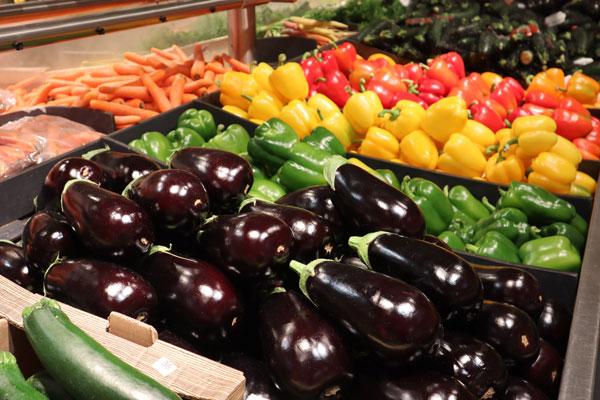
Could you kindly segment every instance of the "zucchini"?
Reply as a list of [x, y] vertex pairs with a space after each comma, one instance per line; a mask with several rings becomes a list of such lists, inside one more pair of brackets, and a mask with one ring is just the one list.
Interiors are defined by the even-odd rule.
[[11, 353], [5, 352], [0, 352], [0, 400], [48, 400], [47, 397], [40, 393], [27, 383], [18, 366], [15, 358]]
[[37, 303], [23, 310], [23, 323], [27, 338], [42, 364], [59, 385], [75, 398], [80, 399], [109, 400], [182, 400], [179, 396], [157, 382], [121, 360], [72, 323], [62, 311], [56, 301], [44, 298]]
[[74, 400], [46, 371], [42, 371], [35, 374], [29, 377], [27, 381], [32, 387], [45, 395], [50, 400]]

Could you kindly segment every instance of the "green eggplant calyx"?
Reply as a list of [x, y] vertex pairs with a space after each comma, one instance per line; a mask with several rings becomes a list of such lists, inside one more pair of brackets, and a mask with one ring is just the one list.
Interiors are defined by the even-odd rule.
[[171, 251], [172, 247], [170, 244], [167, 248], [167, 246], [157, 245], [155, 245], [151, 247], [147, 254], [147, 256], [149, 256], [155, 253], [159, 252], [168, 253]]
[[274, 294], [281, 293], [285, 293], [288, 291], [283, 287], [277, 286], [279, 287], [274, 288], [270, 293], [271, 295]]
[[242, 212], [240, 211], [248, 204], [255, 205], [257, 201], [259, 201], [271, 204], [275, 204], [276, 203], [266, 200], [255, 197], [248, 197], [240, 203], [240, 205], [238, 209], [238, 212]]
[[359, 236], [354, 236], [350, 237], [348, 241], [348, 245], [355, 250], [363, 262], [371, 269], [368, 252], [370, 244], [377, 238], [385, 234], [389, 234], [388, 232], [382, 231], [376, 231], [378, 232], [373, 232], [361, 237]]
[[17, 245], [15, 243], [10, 240], [6, 239], [2, 239], [1, 238], [0, 243], [4, 243], [13, 245]]
[[142, 175], [129, 182], [127, 185], [123, 190], [121, 194], [122, 196], [127, 198], [130, 199], [131, 191], [134, 184], [146, 176], [147, 175]]
[[302, 292], [308, 299], [312, 301], [307, 291], [306, 284], [309, 277], [314, 276], [315, 272], [314, 271], [317, 265], [323, 262], [332, 261], [327, 259], [316, 259], [307, 264], [304, 264], [298, 261], [294, 260], [290, 261], [289, 265], [291, 269], [295, 271], [299, 276], [299, 286]]
[[55, 258], [50, 264], [44, 273], [42, 283], [42, 288], [44, 296], [47, 296], [46, 282], [47, 276], [53, 267], [58, 264], [62, 262], [67, 258], [65, 257], [61, 257], [59, 253]]
[[338, 168], [343, 165], [347, 163], [347, 159], [341, 156], [335, 155], [329, 158], [325, 163], [323, 169], [323, 174], [327, 182], [333, 191], [335, 189], [335, 175]]
[[27, 307], [23, 310], [22, 315], [23, 319], [27, 318], [35, 311], [47, 308], [51, 308], [55, 309], [60, 310], [60, 306], [58, 302], [49, 298], [43, 297], [36, 303], [32, 305]]
[[105, 146], [99, 149], [92, 150], [82, 155], [81, 157], [85, 159], [90, 160], [95, 156], [102, 153], [109, 151], [111, 151], [110, 147], [107, 145], [105, 145]]
[[15, 356], [9, 352], [0, 352], [0, 365], [5, 365], [9, 364], [11, 365], [15, 365], [17, 364]]
[[69, 187], [73, 184], [79, 182], [84, 182], [98, 186], [100, 184], [86, 179], [73, 179], [68, 181], [65, 185], [61, 194], [61, 201], [60, 199], [61, 207], [61, 211], [64, 212], [64, 207], [63, 200], [64, 194]]

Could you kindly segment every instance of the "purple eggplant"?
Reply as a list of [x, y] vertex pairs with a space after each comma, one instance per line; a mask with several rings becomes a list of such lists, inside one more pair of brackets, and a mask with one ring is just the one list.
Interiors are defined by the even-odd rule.
[[285, 396], [276, 389], [266, 366], [260, 361], [246, 355], [240, 354], [231, 354], [221, 358], [221, 363], [225, 364], [242, 372], [246, 380], [245, 385], [245, 391], [243, 400], [283, 400]]
[[137, 179], [125, 190], [124, 195], [137, 203], [152, 218], [154, 225], [165, 231], [175, 232], [185, 235], [195, 232], [204, 221], [209, 209], [209, 201], [207, 192], [201, 180], [193, 174], [183, 170], [167, 169], [155, 171]]
[[288, 261], [293, 243], [293, 234], [288, 225], [280, 219], [264, 213], [252, 212], [235, 215], [225, 215], [216, 217], [204, 225], [198, 235], [198, 241], [201, 249], [210, 261], [237, 277], [246, 278], [252, 278], [266, 275], [276, 267], [281, 266]]
[[220, 150], [196, 147], [182, 149], [174, 153], [171, 159], [171, 168], [182, 169], [192, 173], [200, 178], [208, 191], [212, 211], [234, 211], [251, 187], [253, 182], [252, 170], [248, 162], [236, 154]]
[[535, 360], [530, 364], [521, 367], [519, 375], [546, 393], [549, 397], [555, 397], [558, 393], [563, 362], [560, 353], [549, 343], [542, 339], [540, 345], [540, 350]]
[[259, 212], [274, 216], [285, 222], [290, 228], [292, 232], [294, 240], [291, 257], [295, 259], [302, 260], [312, 260], [318, 257], [326, 257], [331, 256], [334, 247], [332, 230], [329, 224], [319, 216], [312, 212], [301, 208], [271, 203], [256, 199], [249, 199], [244, 202], [240, 210], [242, 212]]
[[166, 342], [183, 349], [199, 355], [202, 355], [198, 348], [184, 338], [168, 329], [161, 329], [158, 335], [159, 340]]
[[262, 346], [265, 359], [280, 386], [285, 390], [302, 399], [312, 399], [324, 393], [337, 392], [341, 384], [351, 376], [351, 358], [340, 336], [331, 324], [318, 313], [310, 303], [294, 292], [276, 291], [267, 298], [260, 311], [259, 321]]
[[559, 303], [553, 300], [546, 300], [542, 308], [542, 310], [537, 320], [538, 329], [541, 337], [551, 343], [555, 348], [563, 353], [566, 351], [572, 317], [572, 313], [566, 308]]
[[363, 234], [378, 231], [387, 231], [413, 237], [422, 238], [425, 233], [425, 221], [416, 203], [403, 193], [359, 167], [349, 163], [341, 157], [332, 156], [326, 163], [324, 172], [325, 178], [334, 192], [334, 202], [346, 220], [351, 222], [356, 233]]
[[423, 238], [424, 241], [438, 246], [441, 247], [446, 250], [449, 251], [453, 252], [452, 248], [445, 242], [440, 239], [434, 235], [426, 234]]
[[41, 281], [41, 277], [38, 271], [32, 268], [27, 262], [22, 248], [9, 241], [0, 241], [0, 275], [31, 291], [36, 291], [39, 287]]
[[61, 195], [65, 185], [69, 180], [78, 179], [88, 180], [96, 183], [103, 187], [107, 185], [106, 177], [102, 168], [94, 162], [80, 157], [71, 157], [57, 162], [50, 170], [46, 176], [43, 186], [40, 193], [34, 201], [37, 210], [60, 210], [61, 204]]
[[181, 257], [170, 253], [160, 248], [155, 248], [150, 255], [146, 257], [140, 269], [145, 278], [156, 287], [159, 297], [161, 308], [170, 321], [174, 321], [176, 326], [189, 328], [201, 344], [220, 343], [230, 338], [237, 331], [243, 310], [239, 295], [230, 281], [218, 268], [206, 262], [194, 259]]
[[417, 239], [386, 232], [374, 232], [361, 237], [350, 237], [348, 244], [355, 249], [363, 261], [375, 271], [403, 280], [424, 292], [436, 305], [441, 314], [449, 320], [458, 315], [468, 321], [473, 320], [481, 306], [483, 295], [482, 285], [477, 275], [469, 263], [452, 252], [430, 243]]
[[539, 389], [532, 384], [522, 379], [514, 377], [510, 377], [508, 383], [507, 387], [503, 395], [504, 396], [500, 396], [500, 400], [549, 400], [549, 398]]
[[319, 185], [300, 189], [289, 193], [276, 201], [279, 204], [293, 206], [305, 209], [313, 212], [329, 223], [336, 233], [343, 231], [345, 226], [342, 217], [334, 204], [333, 200], [334, 192], [326, 185]]
[[522, 269], [507, 267], [498, 267], [476, 266], [475, 269], [483, 284], [484, 290], [484, 296], [486, 299], [511, 304], [527, 312], [534, 318], [540, 314], [543, 304], [543, 297], [540, 283], [534, 275]]
[[50, 266], [45, 276], [44, 287], [47, 294], [51, 297], [104, 318], [114, 311], [124, 314], [142, 321], [147, 321], [153, 317], [157, 304], [157, 296], [153, 287], [139, 274], [129, 269], [113, 263], [90, 259], [60, 261]]
[[348, 254], [341, 256], [340, 262], [344, 264], [348, 264], [359, 268], [365, 269], [369, 269], [369, 267], [363, 262], [361, 258], [353, 255], [346, 255]]
[[293, 260], [289, 266], [301, 276], [299, 285], [303, 292], [320, 310], [341, 323], [353, 334], [364, 341], [377, 355], [392, 364], [405, 364], [430, 353], [438, 342], [442, 334], [441, 319], [435, 307], [423, 293], [400, 280], [375, 272], [328, 260], [319, 259], [305, 265]]
[[510, 367], [516, 362], [526, 362], [533, 359], [537, 356], [540, 346], [540, 340], [537, 328], [534, 322], [527, 313], [516, 307], [505, 303], [500, 303], [486, 300], [476, 322], [476, 329], [480, 338], [495, 347], [503, 356]]
[[161, 169], [160, 165], [151, 159], [141, 154], [113, 151], [107, 148], [90, 152], [83, 156], [99, 165], [103, 169], [108, 181], [108, 188], [117, 193], [121, 193], [129, 183], [140, 177]]
[[89, 181], [76, 180], [70, 182], [66, 185], [62, 195], [62, 210], [82, 242], [99, 256], [122, 260], [136, 260], [148, 251], [154, 240], [154, 234], [151, 220], [136, 203], [122, 196], [101, 188]]
[[45, 271], [51, 263], [59, 257], [67, 257], [76, 255], [79, 249], [78, 241], [75, 233], [73, 229], [62, 215], [49, 211], [40, 211], [31, 217], [25, 225], [22, 235], [23, 250], [27, 261], [31, 266], [41, 271]]

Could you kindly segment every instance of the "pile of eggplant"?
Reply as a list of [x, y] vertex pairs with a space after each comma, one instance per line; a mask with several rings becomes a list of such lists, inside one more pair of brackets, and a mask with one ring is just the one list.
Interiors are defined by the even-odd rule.
[[415, 202], [368, 172], [339, 158], [331, 158], [324, 170], [329, 185], [301, 189], [271, 203], [245, 196], [253, 181], [251, 166], [241, 157], [215, 149], [189, 148], [174, 153], [169, 170], [141, 155], [104, 150], [79, 158], [67, 158], [57, 163], [48, 174], [36, 202], [37, 211], [26, 224], [20, 245], [0, 242], [0, 273], [22, 286], [105, 318], [114, 310], [156, 326], [161, 339], [242, 370], [246, 377], [246, 399], [556, 399], [571, 318], [570, 311], [554, 300], [545, 298], [537, 278], [524, 269], [472, 266], [433, 237], [426, 236], [423, 218]]

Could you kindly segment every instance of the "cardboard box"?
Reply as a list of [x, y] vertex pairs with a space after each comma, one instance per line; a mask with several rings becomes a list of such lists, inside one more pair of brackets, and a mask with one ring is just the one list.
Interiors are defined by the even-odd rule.
[[[112, 313], [109, 317], [108, 321], [70, 306], [61, 303], [61, 308], [73, 322], [118, 357], [179, 394], [182, 398], [198, 400], [241, 400], [244, 394], [245, 380], [241, 372], [157, 339], [157, 333], [153, 327], [118, 313]], [[42, 368], [27, 340], [23, 329], [21, 313], [24, 308], [38, 301], [42, 296], [30, 292], [0, 275], [0, 351], [9, 351], [15, 355], [26, 378]]]

